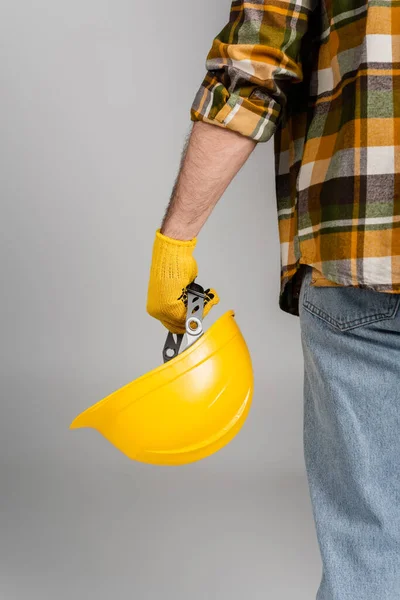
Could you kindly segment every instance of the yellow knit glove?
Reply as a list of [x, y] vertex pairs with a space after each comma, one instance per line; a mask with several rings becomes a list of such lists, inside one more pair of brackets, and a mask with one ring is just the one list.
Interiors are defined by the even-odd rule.
[[[181, 241], [170, 238], [160, 233], [158, 228], [154, 241], [147, 300], [147, 312], [162, 323], [171, 333], [185, 333], [187, 302], [186, 287], [195, 280], [198, 274], [197, 264], [193, 256], [193, 251], [197, 242], [196, 237], [189, 241]], [[214, 289], [206, 289], [205, 295], [203, 316], [206, 316], [212, 307], [219, 302], [219, 298]]]

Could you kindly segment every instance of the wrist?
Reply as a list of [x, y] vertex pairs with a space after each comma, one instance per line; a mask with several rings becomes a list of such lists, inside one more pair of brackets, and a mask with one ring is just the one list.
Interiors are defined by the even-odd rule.
[[170, 219], [167, 219], [160, 228], [160, 233], [167, 237], [171, 239], [182, 241], [186, 241], [190, 242], [196, 239], [198, 232], [198, 228], [192, 224], [190, 225], [188, 224], [172, 222]]

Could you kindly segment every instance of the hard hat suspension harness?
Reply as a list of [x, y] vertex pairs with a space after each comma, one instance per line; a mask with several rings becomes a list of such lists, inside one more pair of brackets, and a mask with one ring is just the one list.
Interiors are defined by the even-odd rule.
[[[163, 349], [163, 361], [165, 363], [172, 359], [192, 345], [203, 333], [203, 328], [202, 324], [204, 305], [204, 299], [206, 299], [206, 295], [202, 286], [193, 282], [187, 286], [187, 309], [185, 327], [186, 333], [178, 334], [168, 333]], [[182, 345], [182, 341], [186, 334], [186, 343]]]

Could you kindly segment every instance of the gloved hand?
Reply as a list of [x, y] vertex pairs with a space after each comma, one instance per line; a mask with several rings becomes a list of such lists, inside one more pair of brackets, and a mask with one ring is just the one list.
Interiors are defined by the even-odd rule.
[[[195, 280], [198, 274], [197, 264], [193, 256], [193, 251], [197, 242], [196, 237], [189, 241], [181, 241], [167, 237], [157, 230], [154, 242], [146, 308], [149, 314], [160, 321], [171, 333], [185, 333], [187, 301], [186, 287]], [[207, 315], [213, 306], [219, 302], [219, 298], [214, 289], [206, 289], [205, 294], [203, 317]]]

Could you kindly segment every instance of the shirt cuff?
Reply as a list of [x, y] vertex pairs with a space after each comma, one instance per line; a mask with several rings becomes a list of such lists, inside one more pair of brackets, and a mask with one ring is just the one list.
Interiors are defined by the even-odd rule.
[[251, 85], [231, 94], [222, 83], [212, 74], [208, 72], [197, 92], [190, 110], [191, 121], [202, 121], [220, 126], [237, 132], [257, 142], [267, 142], [275, 132], [281, 112], [281, 107], [279, 103], [266, 93]]

